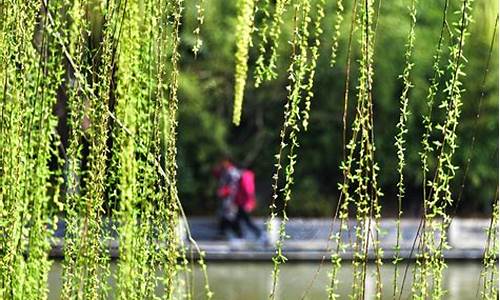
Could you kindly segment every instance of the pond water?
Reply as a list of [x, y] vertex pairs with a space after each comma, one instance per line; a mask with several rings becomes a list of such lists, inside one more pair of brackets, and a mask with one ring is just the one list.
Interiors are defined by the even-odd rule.
[[[244, 262], [225, 262], [221, 263], [209, 262], [208, 269], [210, 284], [216, 300], [254, 300], [267, 299], [272, 284], [271, 275], [272, 264], [268, 263]], [[325, 288], [329, 282], [328, 273], [331, 265], [326, 261], [319, 269], [319, 262], [315, 263], [288, 263], [282, 266], [277, 292], [277, 299], [327, 299]], [[444, 299], [463, 300], [478, 299], [478, 282], [482, 266], [480, 262], [450, 262], [445, 272], [443, 281], [447, 293]], [[61, 276], [62, 266], [60, 261], [54, 261], [49, 278], [49, 299], [59, 299], [59, 293], [61, 286]], [[342, 268], [338, 278], [341, 280], [339, 294], [341, 295], [340, 299], [348, 299], [352, 281], [351, 265], [347, 263]], [[389, 262], [382, 267], [383, 289], [384, 299], [392, 299], [392, 280], [394, 268]], [[195, 293], [194, 299], [203, 299], [203, 277], [200, 271], [196, 270], [193, 274]], [[401, 299], [408, 299], [410, 294], [412, 264], [408, 268], [407, 282]], [[375, 287], [375, 282], [373, 276], [367, 276], [367, 299], [373, 299], [373, 294]], [[397, 282], [401, 282], [405, 264], [401, 264], [400, 269], [400, 278]], [[369, 268], [370, 275], [375, 270], [372, 264]], [[111, 267], [113, 271], [116, 267], [116, 262]], [[114, 279], [110, 283], [114, 286]], [[307, 290], [304, 298], [302, 297]]]

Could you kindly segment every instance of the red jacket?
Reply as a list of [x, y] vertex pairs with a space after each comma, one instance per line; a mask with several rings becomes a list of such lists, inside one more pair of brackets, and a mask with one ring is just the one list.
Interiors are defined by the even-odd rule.
[[235, 197], [235, 203], [247, 212], [250, 212], [254, 210], [256, 205], [255, 188], [255, 177], [254, 173], [250, 170], [242, 170], [241, 175], [239, 182], [238, 190]]

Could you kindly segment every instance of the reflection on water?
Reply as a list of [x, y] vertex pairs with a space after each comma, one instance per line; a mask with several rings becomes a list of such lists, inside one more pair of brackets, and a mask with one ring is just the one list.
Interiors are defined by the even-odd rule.
[[[221, 300], [248, 300], [267, 299], [272, 284], [271, 275], [271, 264], [249, 262], [235, 263], [231, 262], [223, 263], [210, 262], [208, 266], [209, 278], [212, 290], [215, 294], [214, 299]], [[289, 263], [281, 267], [281, 272], [276, 299], [327, 299], [325, 288], [329, 282], [328, 273], [331, 267], [326, 261], [318, 271], [319, 263]], [[465, 263], [449, 263], [444, 275], [444, 285], [448, 295], [443, 299], [464, 300], [477, 299], [478, 280], [481, 272], [481, 264], [477, 262], [469, 262]], [[49, 278], [49, 300], [58, 299], [61, 286], [61, 262], [55, 260]], [[337, 293], [341, 295], [340, 299], [347, 299], [350, 291], [352, 277], [350, 264], [345, 264], [338, 277], [341, 281], [339, 285], [340, 289]], [[383, 289], [384, 299], [392, 299], [392, 290], [393, 266], [389, 262], [382, 267]], [[202, 274], [196, 269], [193, 277], [195, 292], [194, 299], [203, 299], [203, 288], [204, 284]], [[401, 299], [409, 298], [412, 277], [411, 273], [413, 265], [409, 265], [407, 280]], [[367, 299], [372, 299], [375, 283], [373, 276], [367, 276]], [[403, 263], [400, 268], [400, 278], [397, 282], [401, 282], [405, 267]], [[370, 275], [374, 272], [374, 266], [369, 266]], [[112, 263], [112, 272], [116, 267], [116, 263]], [[115, 280], [110, 280], [113, 287]], [[301, 298], [306, 290], [306, 296]]]

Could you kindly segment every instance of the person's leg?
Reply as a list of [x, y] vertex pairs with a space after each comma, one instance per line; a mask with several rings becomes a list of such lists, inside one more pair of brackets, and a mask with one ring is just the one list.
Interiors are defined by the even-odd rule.
[[219, 221], [219, 227], [218, 225], [219, 233], [220, 235], [224, 236], [226, 233], [229, 226], [228, 222], [229, 222], [225, 217], [221, 217]]
[[260, 228], [254, 223], [250, 217], [250, 216], [244, 209], [240, 208], [238, 212], [239, 218], [241, 220], [253, 231], [257, 238], [259, 238], [260, 237], [262, 233]]
[[234, 220], [230, 221], [232, 230], [233, 230], [238, 238], [243, 238], [243, 235], [239, 220], [238, 215], [237, 215]]

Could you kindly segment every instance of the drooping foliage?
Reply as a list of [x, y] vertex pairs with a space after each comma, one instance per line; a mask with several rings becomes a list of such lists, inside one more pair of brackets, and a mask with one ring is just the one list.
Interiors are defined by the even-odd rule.
[[[66, 73], [72, 84], [68, 86], [67, 110], [69, 131], [67, 147], [65, 151], [66, 165], [64, 172], [66, 196], [63, 212], [66, 226], [64, 244], [65, 258], [64, 262], [62, 298], [69, 299], [83, 295], [90, 298], [99, 297], [105, 287], [104, 283], [108, 275], [107, 270], [108, 255], [105, 248], [101, 244], [101, 239], [104, 235], [104, 223], [100, 216], [102, 207], [105, 197], [104, 193], [106, 178], [105, 168], [106, 162], [107, 118], [108, 120], [107, 107], [109, 99], [111, 74], [109, 61], [112, 41], [110, 33], [106, 31], [103, 43], [103, 61], [108, 60], [96, 74], [101, 74], [98, 78], [91, 78], [88, 74], [93, 72], [92, 63], [88, 58], [93, 54], [91, 49], [85, 46], [85, 42], [89, 37], [92, 24], [85, 16], [85, 11], [88, 3], [77, 1], [70, 5], [68, 25], [70, 29], [64, 40], [60, 40], [61, 46], [65, 48], [69, 45], [65, 58], [71, 61], [71, 67]], [[84, 142], [88, 139], [88, 154], [84, 161]], [[94, 85], [103, 82], [99, 89]]]
[[483, 269], [481, 274], [479, 290], [480, 294], [476, 293], [476, 296], [480, 296], [483, 299], [494, 299], [498, 297], [499, 290], [497, 285], [499, 278], [497, 261], [498, 261], [499, 244], [498, 235], [498, 221], [500, 210], [499, 212], [498, 193], [498, 187], [493, 200], [493, 209], [490, 224], [487, 230], [487, 239], [483, 261]]
[[339, 39], [341, 32], [341, 26], [343, 19], [343, 15], [344, 9], [343, 2], [342, 0], [338, 0], [336, 3], [335, 21], [334, 30], [334, 34], [332, 40], [331, 54], [331, 58], [330, 62], [331, 66], [334, 66], [336, 61], [338, 48], [339, 46]]
[[[382, 298], [381, 269], [383, 254], [379, 243], [381, 210], [380, 198], [382, 193], [378, 183], [379, 168], [375, 158], [375, 148], [373, 96], [375, 39], [381, 2], [360, 1], [353, 4], [351, 34], [349, 38], [348, 53], [350, 52], [353, 32], [359, 30], [358, 82], [355, 114], [351, 129], [351, 138], [347, 144], [341, 168], [344, 180], [339, 186], [341, 191], [337, 210], [334, 214], [334, 221], [339, 217], [340, 224], [338, 231], [333, 233], [332, 239], [337, 245], [331, 256], [332, 265], [331, 282], [328, 291], [330, 300], [337, 298], [338, 271], [341, 266], [341, 254], [348, 250], [352, 252], [353, 277], [351, 297], [358, 299], [365, 298], [366, 288], [367, 264], [369, 253], [375, 256], [376, 299]], [[468, 27], [471, 22], [472, 3], [464, 0], [457, 13], [461, 18], [451, 21], [454, 26], [448, 33], [450, 42], [447, 71], [442, 71], [440, 64], [444, 33], [448, 20], [448, 2], [445, 1], [443, 11], [443, 24], [434, 59], [433, 72], [427, 98], [428, 113], [423, 120], [425, 131], [422, 141], [423, 149], [421, 156], [424, 178], [423, 206], [424, 211], [416, 268], [414, 272], [413, 298], [443, 297], [442, 276], [445, 265], [443, 251], [446, 247], [446, 231], [453, 217], [449, 210], [453, 207], [452, 182], [457, 167], [453, 165], [453, 158], [457, 145], [457, 129], [461, 112], [462, 80], [466, 60], [463, 53]], [[274, 260], [273, 283], [270, 298], [274, 298], [280, 264], [286, 262], [286, 256], [283, 251], [286, 235], [287, 210], [291, 203], [295, 169], [298, 157], [296, 150], [300, 144], [297, 133], [301, 130], [296, 121], [301, 120], [305, 130], [308, 124], [311, 94], [305, 97], [304, 108], [300, 105], [302, 98], [293, 96], [296, 90], [293, 85], [287, 85], [288, 97], [284, 107], [285, 119], [280, 134], [279, 151], [276, 155], [275, 171], [273, 176], [271, 214], [271, 225], [275, 217], [281, 216], [281, 222]], [[415, 46], [417, 19], [417, 1], [409, 1], [410, 22], [403, 62], [399, 121], [395, 126], [398, 130], [395, 143], [398, 161], [396, 240], [394, 257], [393, 298], [399, 297], [398, 266], [401, 261], [400, 250], [402, 205], [405, 197], [405, 180], [404, 175], [406, 144], [408, 129], [410, 91], [414, 85], [411, 79], [411, 72], [414, 67], [413, 56]], [[265, 80], [276, 79], [274, 62], [267, 65], [265, 56], [269, 47], [273, 50], [277, 48], [268, 41], [270, 26], [284, 22], [281, 18], [286, 2], [276, 2], [276, 21], [270, 24], [269, 2], [264, 3], [264, 20], [260, 28], [260, 41], [255, 80], [257, 88]], [[290, 42], [292, 55], [288, 70], [288, 79], [294, 83], [303, 81], [303, 74], [300, 70], [305, 56], [297, 55], [297, 39], [308, 35], [308, 31], [300, 31], [303, 25], [297, 15], [297, 9], [308, 12], [311, 4], [300, 1], [290, 1], [293, 9], [293, 34]], [[331, 64], [335, 64], [336, 52], [344, 8], [338, 0], [336, 14], [337, 18], [334, 29]], [[432, 154], [438, 163], [433, 167], [434, 177], [429, 181], [429, 158]], [[437, 108], [440, 112], [438, 120], [433, 121], [435, 100], [438, 95], [443, 98]], [[348, 244], [343, 244], [342, 234], [351, 229], [355, 233]], [[319, 55], [313, 47], [311, 54], [314, 70]], [[347, 76], [345, 87], [345, 106], [349, 97], [349, 80]], [[349, 229], [350, 211], [355, 211], [355, 225]], [[276, 202], [281, 193], [283, 203], [278, 214]], [[446, 74], [444, 87], [440, 90], [441, 76]], [[350, 72], [350, 58], [348, 54], [346, 73]], [[344, 143], [346, 134], [346, 113], [344, 113]], [[307, 91], [313, 87], [309, 82], [303, 85]], [[283, 187], [280, 187], [280, 174], [283, 173]], [[282, 159], [287, 153], [289, 160]], [[322, 26], [319, 21], [319, 33]]]
[[[186, 7], [194, 12], [190, 47], [196, 60], [214, 59], [221, 74], [226, 69], [204, 48], [211, 45], [210, 37], [203, 44], [201, 35], [209, 8], [204, 1], [164, 0], [54, 0], [30, 1], [8, 0], [0, 3], [0, 82], [2, 86], [0, 112], [0, 299], [46, 299], [51, 242], [64, 244], [62, 299], [99, 299], [109, 297], [121, 299], [193, 299], [194, 295], [188, 251], [199, 251], [199, 265], [205, 280], [203, 298], [212, 298], [202, 252], [190, 236], [177, 186], [178, 168], [178, 113], [182, 108], [178, 89], [190, 81], [183, 76], [183, 34]], [[283, 114], [271, 186], [270, 226], [279, 221], [269, 298], [276, 299], [281, 264], [287, 261], [285, 248], [288, 214], [296, 205], [294, 189], [300, 182], [301, 145], [319, 122], [312, 115], [321, 95], [328, 94], [335, 106], [342, 108], [342, 148], [339, 183], [329, 179], [329, 185], [339, 184], [337, 209], [332, 212], [334, 225], [330, 240], [331, 279], [327, 290], [329, 299], [338, 299], [339, 270], [345, 253], [351, 253], [353, 278], [350, 297], [363, 300], [367, 295], [367, 276], [375, 276], [375, 298], [383, 299], [381, 271], [383, 253], [380, 246], [382, 198], [380, 176], [389, 158], [377, 156], [380, 141], [375, 121], [381, 108], [379, 84], [393, 85], [376, 60], [382, 55], [376, 45], [386, 33], [376, 32], [385, 7], [380, 0], [333, 1], [317, 0], [237, 0], [233, 28], [223, 28], [217, 39], [234, 36], [229, 53], [235, 57], [234, 76], [232, 122], [240, 125], [244, 94], [256, 95], [254, 88], [269, 90], [282, 98], [279, 106]], [[452, 193], [458, 167], [459, 132], [467, 84], [465, 46], [470, 37], [474, 0], [443, 1], [438, 43], [434, 46], [429, 82], [421, 83], [416, 74], [422, 66], [415, 62], [419, 48], [417, 10], [420, 1], [407, 0], [410, 18], [404, 18], [409, 28], [404, 37], [398, 93], [388, 98], [399, 99], [399, 121], [389, 127], [396, 128], [394, 170], [397, 205], [397, 228], [394, 260], [393, 299], [401, 295], [405, 281], [399, 281], [401, 219], [407, 194], [408, 147], [420, 143], [423, 215], [417, 242], [412, 297], [416, 299], [441, 299], [445, 293], [441, 279], [446, 266], [444, 252], [448, 247], [446, 234], [461, 199]], [[484, 259], [481, 294], [485, 300], [497, 296], [498, 206], [495, 201]], [[420, 101], [425, 113], [422, 119], [422, 132], [411, 132], [411, 108]], [[491, 42], [476, 121], [479, 117], [493, 46]], [[216, 135], [220, 124], [212, 120], [198, 125]], [[109, 260], [114, 251], [120, 255], [116, 270], [112, 273]], [[425, 86], [426, 97], [411, 96], [419, 84]], [[215, 79], [209, 84], [223, 96], [222, 81]], [[333, 78], [339, 93], [322, 82], [325, 78]], [[63, 240], [51, 240], [55, 231], [65, 230]], [[367, 266], [371, 256], [375, 262], [374, 274], [369, 274]], [[196, 115], [207, 102], [189, 107]], [[108, 282], [112, 275], [117, 286], [112, 290]], [[426, 19], [426, 9], [419, 10], [419, 18]], [[423, 138], [415, 143], [411, 137], [421, 133]], [[342, 27], [344, 19], [351, 20], [349, 29]], [[232, 11], [224, 4], [215, 9]], [[469, 170], [470, 153], [463, 179]], [[349, 242], [343, 239], [352, 232]], [[473, 132], [471, 150], [476, 139]], [[264, 118], [256, 126], [261, 129]]]
[[397, 149], [398, 163], [398, 169], [399, 179], [397, 184], [398, 192], [398, 214], [396, 220], [396, 243], [394, 251], [395, 253], [393, 263], [395, 267], [393, 281], [393, 298], [395, 298], [398, 292], [398, 276], [399, 278], [398, 268], [399, 262], [403, 260], [400, 256], [401, 224], [401, 218], [403, 214], [402, 208], [402, 204], [405, 194], [405, 188], [404, 177], [406, 136], [408, 132], [407, 126], [407, 122], [409, 114], [408, 105], [410, 90], [412, 86], [411, 77], [411, 71], [415, 64], [412, 62], [415, 39], [415, 29], [417, 14], [416, 5], [416, 1], [412, 1], [409, 8], [411, 21], [410, 29], [406, 46], [406, 51], [404, 56], [405, 60], [405, 66], [403, 72], [400, 77], [403, 81], [403, 90], [400, 97], [400, 118], [397, 124], [398, 132], [395, 144]]
[[256, 61], [255, 78], [255, 84], [257, 88], [264, 81], [268, 81], [276, 78], [278, 74], [276, 68], [277, 68], [278, 50], [281, 33], [282, 32], [283, 16], [287, 8], [290, 4], [291, 0], [278, 0], [274, 5], [273, 13], [270, 12], [270, 0], [265, 0], [264, 5], [262, 5], [264, 14], [264, 20], [262, 21], [262, 25], [259, 30], [260, 43], [258, 47], [259, 51], [259, 55]]
[[197, 24], [196, 28], [192, 31], [195, 36], [195, 42], [193, 47], [192, 50], [196, 57], [201, 48], [203, 44], [203, 42], [200, 35], [201, 35], [201, 28], [204, 22], [204, 0], [199, 0], [196, 6], [197, 18], [196, 16]]
[[248, 68], [248, 56], [249, 48], [251, 45], [251, 34], [253, 29], [254, 15], [254, 0], [239, 0], [238, 3], [239, 14], [237, 20], [236, 32], [237, 36], [236, 41], [236, 53], [235, 58], [236, 62], [235, 77], [234, 100], [233, 122], [235, 125], [239, 125], [240, 121], [245, 87], [246, 83]]
[[[380, 267], [382, 263], [382, 254], [379, 242], [381, 209], [379, 198], [382, 194], [378, 186], [377, 179], [378, 167], [374, 157], [375, 149], [373, 127], [373, 78], [374, 74], [373, 65], [374, 42], [375, 32], [374, 28], [376, 23], [373, 3], [369, 1], [359, 1], [354, 18], [359, 31], [359, 41], [361, 56], [359, 63], [359, 70], [356, 103], [356, 114], [354, 118], [351, 136], [346, 146], [346, 157], [341, 166], [345, 181], [339, 184], [340, 196], [338, 215], [340, 222], [339, 230], [335, 234], [334, 239], [338, 245], [332, 256], [333, 269], [331, 275], [331, 283], [329, 289], [329, 299], [337, 299], [336, 289], [338, 281], [337, 274], [340, 267], [340, 252], [345, 251], [347, 246], [353, 250], [353, 270], [352, 295], [356, 298], [365, 298], [365, 285], [367, 273], [367, 265], [369, 249], [373, 250], [375, 254], [377, 286], [375, 295], [379, 299], [381, 295]], [[352, 245], [342, 245], [342, 232], [349, 229], [349, 209], [352, 205], [355, 210], [356, 224], [354, 228], [355, 235]]]
[[[177, 173], [176, 156], [180, 30], [184, 1], [72, 1], [14, 1], [2, 2], [1, 60], [6, 69], [2, 71], [1, 170], [1, 276], [0, 299], [45, 299], [47, 294], [50, 242], [55, 229], [64, 230], [63, 249], [64, 254], [61, 299], [101, 299], [109, 296], [120, 299], [150, 299], [158, 297], [158, 288], [163, 287], [161, 294], [166, 299], [191, 297], [189, 277], [180, 278], [179, 273], [190, 273], [180, 222], [182, 212], [176, 186]], [[112, 275], [108, 265], [113, 244], [118, 242], [120, 258], [116, 272]], [[116, 290], [109, 290], [109, 276], [115, 276]], [[198, 22], [203, 23], [202, 7], [199, 3]], [[207, 282], [206, 297], [210, 299], [211, 293]], [[57, 222], [57, 215], [65, 221]]]
[[[463, 69], [466, 61], [463, 51], [469, 25], [471, 21], [471, 1], [463, 1], [460, 9], [456, 15], [460, 16], [459, 20], [455, 21], [451, 35], [450, 56], [446, 71], [450, 73], [444, 89], [441, 102], [437, 107], [444, 111], [444, 121], [435, 123], [431, 131], [435, 130], [440, 133], [440, 138], [426, 143], [432, 147], [431, 153], [435, 153], [437, 158], [437, 166], [434, 175], [425, 183], [427, 190], [424, 200], [424, 213], [419, 245], [419, 257], [416, 265], [414, 285], [413, 286], [414, 298], [421, 299], [428, 297], [439, 298], [443, 297], [442, 280], [442, 275], [445, 265], [443, 251], [448, 248], [446, 240], [446, 230], [452, 218], [447, 209], [453, 205], [453, 200], [450, 182], [454, 177], [457, 168], [453, 163], [453, 156], [457, 146], [457, 135], [456, 130], [461, 113], [462, 79], [465, 75]], [[432, 279], [432, 284], [427, 283], [429, 275]]]
[[[214, 212], [217, 204], [211, 187], [216, 184], [211, 175], [211, 168], [220, 153], [229, 153], [244, 165], [252, 167], [256, 172], [259, 202], [257, 214], [264, 215], [271, 192], [269, 180], [274, 168], [271, 160], [277, 150], [266, 146], [279, 143], [279, 130], [282, 119], [282, 102], [286, 95], [286, 71], [289, 61], [293, 9], [284, 11], [278, 50], [277, 68], [279, 75], [276, 79], [264, 82], [259, 88], [254, 88], [255, 78], [248, 74], [241, 126], [235, 128], [227, 119], [232, 119], [233, 86], [227, 83], [234, 81], [234, 65], [235, 35], [220, 29], [234, 27], [237, 15], [236, 2], [211, 1], [211, 5], [206, 5], [203, 40], [204, 44], [196, 60], [189, 53], [194, 36], [191, 32], [196, 25], [194, 5], [187, 5], [183, 35], [186, 46], [183, 51], [180, 93], [185, 100], [185, 105], [180, 107], [182, 134], [179, 138], [180, 192], [189, 213], [205, 215]], [[340, 28], [339, 45], [335, 67], [330, 69], [329, 63], [336, 16], [336, 3], [329, 0], [326, 4], [322, 38], [316, 75], [314, 103], [319, 110], [313, 108], [307, 133], [302, 135], [300, 153], [309, 158], [307, 163], [296, 165], [297, 176], [301, 178], [296, 184], [297, 203], [289, 209], [290, 216], [327, 217], [338, 199], [335, 185], [330, 183], [342, 180], [342, 174], [338, 169], [342, 155], [343, 99], [352, 6], [352, 2], [344, 2], [344, 19]], [[406, 39], [410, 24], [407, 14], [409, 2], [405, 1], [386, 6], [382, 1], [375, 46], [376, 50], [375, 67], [383, 75], [375, 78], [375, 130], [378, 160], [385, 166], [380, 172], [380, 186], [387, 194], [382, 200], [385, 216], [397, 216], [397, 179], [394, 175], [397, 165], [394, 143], [399, 115], [394, 102], [401, 94], [403, 81], [396, 79], [403, 71]], [[491, 163], [496, 146], [496, 110], [497, 46], [494, 47], [491, 72], [486, 84], [482, 118], [478, 121], [477, 146], [472, 154], [473, 162], [467, 175], [463, 198], [472, 201], [463, 201], [456, 213], [462, 216], [472, 213], [488, 216], [491, 192], [496, 186], [496, 165]], [[415, 30], [417, 41], [415, 45], [412, 97], [423, 100], [410, 101], [409, 108], [412, 112], [407, 123], [410, 136], [422, 134], [421, 116], [426, 114], [425, 99], [432, 75], [432, 59], [441, 27], [443, 2], [433, 2], [429, 5], [421, 3], [416, 6], [421, 10]], [[465, 70], [471, 78], [482, 78], [495, 12], [494, 0], [480, 0], [474, 4], [474, 17], [485, 21], [471, 23], [471, 41], [464, 46], [469, 60]], [[419, 159], [420, 139], [407, 138], [405, 178], [408, 200], [403, 203], [406, 216], [418, 217], [422, 177]], [[458, 129], [461, 145], [470, 140], [476, 107], [476, 101], [481, 91], [479, 84], [466, 80], [463, 113]], [[249, 74], [254, 74], [259, 53], [260, 39], [264, 18], [262, 14], [264, 1], [260, 1], [255, 16], [253, 40], [254, 45], [249, 52]], [[351, 46], [351, 66], [349, 90], [351, 94], [356, 86], [356, 60], [359, 54], [356, 37]], [[354, 100], [347, 104], [346, 131], [350, 136], [350, 124], [354, 115]], [[463, 166], [467, 157], [468, 147], [458, 147], [456, 155], [456, 163]], [[446, 61], [448, 53], [446, 31], [441, 63]], [[450, 12], [458, 10], [459, 0], [450, 3]], [[271, 0], [269, 12], [273, 13], [275, 3]], [[456, 178], [462, 179], [463, 167]], [[430, 159], [430, 169], [435, 163]]]
[[[53, 208], [50, 203], [55, 201], [59, 207], [58, 187], [52, 190], [49, 183], [54, 174], [47, 166], [55, 149], [51, 146], [59, 143], [53, 129], [57, 123], [57, 119], [52, 113], [52, 108], [57, 101], [58, 87], [63, 82], [63, 67], [62, 50], [51, 33], [61, 31], [62, 20], [59, 16], [51, 17], [49, 7], [39, 5], [40, 1], [9, 1], [1, 3], [1, 21], [0, 44], [2, 49], [0, 54], [2, 91], [1, 101], [0, 146], [0, 229], [2, 233], [0, 239], [0, 297], [7, 299], [42, 299], [47, 291], [46, 283], [50, 264], [46, 253], [50, 250], [49, 238], [54, 230], [49, 230], [57, 220], [51, 217]], [[62, 3], [56, 0], [52, 9], [61, 9]], [[27, 257], [23, 256], [24, 249], [31, 249], [31, 255]], [[37, 23], [46, 28], [40, 31]], [[46, 12], [41, 16], [40, 11]]]
[[[279, 216], [281, 220], [279, 228], [279, 236], [276, 242], [276, 254], [273, 258], [274, 265], [272, 278], [273, 282], [270, 298], [275, 299], [277, 282], [279, 278], [279, 265], [287, 261], [283, 253], [283, 246], [286, 236], [287, 206], [292, 197], [292, 189], [294, 182], [294, 166], [298, 160], [296, 152], [299, 145], [298, 136], [301, 129], [306, 130], [313, 95], [312, 88], [314, 80], [318, 55], [318, 48], [320, 44], [321, 22], [324, 16], [324, 1], [319, 1], [313, 11], [310, 2], [303, 0], [293, 4], [294, 14], [294, 29], [291, 43], [292, 47], [291, 62], [288, 68], [288, 76], [289, 84], [286, 88], [288, 94], [285, 106], [283, 126], [280, 133], [281, 140], [279, 150], [276, 156], [276, 168], [273, 178], [273, 202], [271, 206], [271, 219], [269, 224], [273, 224], [276, 215], [276, 201], [278, 194], [282, 194], [284, 201], [284, 205]], [[284, 177], [284, 186], [279, 188], [279, 181], [280, 175]], [[313, 41], [311, 46], [309, 39], [312, 29]], [[287, 162], [283, 169], [283, 161]], [[315, 18], [310, 17], [314, 12]]]

